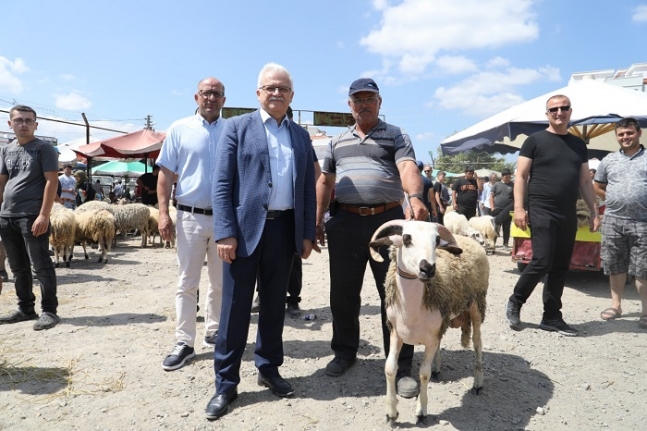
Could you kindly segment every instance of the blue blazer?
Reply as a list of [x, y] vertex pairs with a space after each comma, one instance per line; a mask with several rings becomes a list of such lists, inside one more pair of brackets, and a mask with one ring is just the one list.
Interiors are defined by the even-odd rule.
[[[215, 241], [234, 236], [238, 242], [236, 256], [249, 257], [259, 244], [265, 224], [272, 184], [269, 153], [265, 128], [258, 110], [254, 112], [228, 119], [221, 137], [213, 154], [215, 170], [212, 177], [212, 200], [214, 212], [214, 237]], [[316, 203], [314, 170], [311, 139], [307, 131], [295, 123], [289, 122], [289, 130], [293, 153], [293, 165], [296, 170], [296, 176], [294, 184], [295, 246], [298, 254], [302, 253], [304, 239], [315, 240], [315, 225]]]

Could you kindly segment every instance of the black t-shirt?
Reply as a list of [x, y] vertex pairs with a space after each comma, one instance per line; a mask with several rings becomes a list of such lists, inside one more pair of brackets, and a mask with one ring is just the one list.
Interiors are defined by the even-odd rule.
[[148, 205], [154, 205], [158, 203], [157, 192], [156, 194], [157, 187], [157, 183], [158, 177], [150, 173], [146, 173], [139, 177], [144, 186], [148, 187], [151, 191], [155, 191], [155, 193], [150, 193], [144, 189], [142, 189], [141, 198], [141, 203]]
[[423, 186], [423, 201], [428, 210], [430, 208], [429, 191], [431, 190], [433, 186], [432, 181], [428, 178], [424, 176], [422, 176]]
[[570, 134], [564, 135], [559, 135], [545, 131], [540, 131], [529, 136], [521, 147], [519, 155], [532, 159], [528, 189], [529, 202], [531, 206], [538, 205], [544, 207], [560, 209], [574, 209], [578, 195], [581, 166], [588, 161], [587, 149], [585, 143], [579, 138]]
[[494, 198], [494, 209], [502, 209], [509, 205], [513, 204], [514, 200], [514, 196], [513, 192], [514, 188], [514, 182], [510, 181], [508, 183], [500, 182], [495, 183], [492, 187], [491, 192]]
[[476, 208], [478, 197], [478, 184], [476, 179], [458, 178], [452, 186], [452, 189], [456, 191], [457, 195], [456, 194], [457, 204], [463, 208]]

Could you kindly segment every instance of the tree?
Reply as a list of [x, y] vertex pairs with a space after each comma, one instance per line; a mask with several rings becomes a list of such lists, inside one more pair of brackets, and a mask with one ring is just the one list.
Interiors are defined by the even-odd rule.
[[[509, 163], [502, 157], [498, 158], [490, 154], [483, 152], [468, 151], [454, 155], [448, 155], [440, 156], [433, 161], [433, 168], [448, 172], [459, 173], [464, 172], [465, 167], [470, 165], [477, 169], [485, 168], [501, 172], [505, 167], [514, 172], [515, 167], [515, 163]], [[442, 154], [441, 149], [437, 148], [437, 154]]]

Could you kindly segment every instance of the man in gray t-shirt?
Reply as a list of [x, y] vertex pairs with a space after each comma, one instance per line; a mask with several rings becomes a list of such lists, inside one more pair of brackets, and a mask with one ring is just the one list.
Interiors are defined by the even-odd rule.
[[600, 315], [603, 320], [613, 320], [622, 316], [621, 300], [628, 274], [634, 275], [636, 285], [642, 305], [642, 312], [639, 321], [639, 328], [647, 329], [647, 155], [640, 141], [642, 130], [637, 120], [633, 118], [624, 118], [616, 123], [615, 129], [616, 137], [620, 147], [619, 151], [608, 155], [601, 161], [596, 172], [593, 185], [598, 197], [605, 200], [606, 207], [601, 229], [602, 239], [601, 257], [605, 274], [609, 275], [612, 302], [610, 307], [605, 309]]
[[[48, 251], [49, 218], [58, 187], [57, 168], [57, 154], [52, 145], [35, 137], [34, 133], [37, 129], [36, 112], [28, 106], [17, 105], [10, 110], [8, 123], [16, 135], [16, 139], [0, 150], [0, 232], [7, 254], [11, 270], [15, 278], [15, 286], [19, 309], [8, 315], [0, 317], [0, 324], [16, 323], [29, 320], [37, 320], [33, 325], [34, 330], [50, 329], [58, 324], [60, 320], [57, 314], [58, 303], [56, 293], [57, 287], [56, 274]], [[39, 316], [35, 311], [35, 300], [31, 270], [32, 264], [41, 286], [41, 304], [43, 313]]]

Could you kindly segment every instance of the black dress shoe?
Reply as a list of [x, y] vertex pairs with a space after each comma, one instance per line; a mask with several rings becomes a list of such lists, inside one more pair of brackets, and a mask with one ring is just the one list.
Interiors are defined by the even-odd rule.
[[292, 386], [285, 380], [281, 376], [271, 377], [265, 377], [259, 373], [258, 378], [258, 384], [269, 388], [271, 392], [278, 396], [282, 397], [286, 397], [290, 396], [294, 394], [294, 390]]
[[216, 393], [209, 402], [206, 408], [206, 418], [211, 420], [216, 419], [222, 416], [227, 413], [229, 405], [237, 398], [237, 391], [233, 391], [232, 393], [228, 394], [220, 394]]

